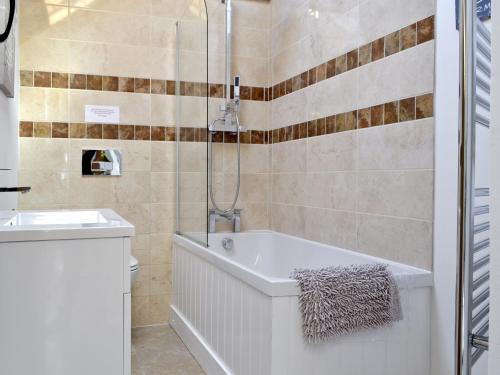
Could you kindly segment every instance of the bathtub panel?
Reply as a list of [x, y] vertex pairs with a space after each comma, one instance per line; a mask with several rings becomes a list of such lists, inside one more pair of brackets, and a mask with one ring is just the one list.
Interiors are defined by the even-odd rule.
[[[338, 373], [344, 375], [355, 375], [368, 373], [372, 375], [399, 375], [403, 372], [407, 375], [421, 375], [429, 373], [430, 356], [429, 352], [430, 326], [430, 293], [429, 288], [401, 289], [401, 300], [404, 316], [403, 320], [387, 327], [364, 331], [347, 336], [333, 338], [326, 343], [316, 344], [307, 343], [303, 337], [302, 330], [302, 321], [297, 297], [285, 297], [289, 300], [288, 304], [281, 301], [276, 301], [276, 310], [279, 314], [279, 319], [273, 316], [273, 323], [282, 327], [274, 329], [278, 337], [273, 336], [273, 374], [283, 374], [298, 375], [307, 373], [312, 374], [319, 374]], [[281, 309], [288, 305], [288, 314], [284, 314]], [[289, 333], [288, 337], [279, 335], [285, 331]], [[286, 329], [282, 321], [287, 323]], [[288, 350], [283, 350], [288, 344]]]
[[290, 337], [291, 333], [288, 326], [288, 322], [290, 321], [289, 313], [291, 310], [289, 305], [292, 299], [288, 297], [274, 297], [272, 303], [272, 318], [271, 327], [273, 340], [272, 343], [272, 374], [289, 374], [289, 361], [287, 361], [287, 356], [289, 351]]
[[[265, 375], [270, 374], [271, 342], [271, 298], [260, 292], [186, 250], [174, 245], [174, 267], [176, 271], [174, 278], [174, 292], [177, 296], [173, 301], [175, 308], [186, 317], [207, 344], [234, 374], [246, 374], [250, 375], [259, 374]], [[183, 295], [187, 303], [183, 304]]]
[[214, 284], [214, 290], [215, 294], [214, 303], [214, 349], [219, 353], [221, 353], [221, 343], [222, 335], [221, 331], [222, 325], [221, 327], [222, 321], [222, 311], [220, 307], [220, 298], [221, 294], [220, 290], [221, 284], [221, 273], [214, 269], [214, 275], [215, 279]]

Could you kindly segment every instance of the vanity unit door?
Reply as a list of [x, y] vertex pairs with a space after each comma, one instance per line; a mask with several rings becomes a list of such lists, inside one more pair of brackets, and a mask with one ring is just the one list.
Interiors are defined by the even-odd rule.
[[98, 239], [0, 243], [0, 353], [1, 373], [17, 375], [120, 375], [124, 374], [124, 290], [124, 258], [130, 249], [124, 250], [124, 238], [106, 238]]

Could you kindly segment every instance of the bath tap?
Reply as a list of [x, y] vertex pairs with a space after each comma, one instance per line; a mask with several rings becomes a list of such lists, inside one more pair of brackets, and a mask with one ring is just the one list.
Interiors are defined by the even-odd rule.
[[233, 222], [233, 232], [240, 232], [241, 228], [241, 213], [242, 209], [235, 209], [230, 212], [225, 213], [214, 209], [210, 209], [209, 214], [209, 233], [216, 233], [216, 224], [217, 220], [223, 219], [229, 222]]

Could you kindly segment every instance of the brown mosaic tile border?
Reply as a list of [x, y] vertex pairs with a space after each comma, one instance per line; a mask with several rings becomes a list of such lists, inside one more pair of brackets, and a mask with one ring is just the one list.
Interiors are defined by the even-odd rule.
[[346, 72], [416, 46], [434, 39], [434, 15], [426, 18], [387, 35], [321, 64], [284, 81], [278, 83], [272, 87], [272, 100], [276, 99]]
[[[53, 88], [116, 92], [167, 95], [175, 95], [175, 81], [167, 80], [126, 77], [109, 76], [69, 73], [52, 72], [21, 70], [20, 77], [21, 86], [26, 87]], [[226, 89], [224, 84], [210, 84], [195, 82], [182, 81], [180, 84], [180, 92], [182, 96], [195, 96], [204, 97], [208, 95], [212, 98], [224, 98]], [[269, 89], [261, 87], [245, 86], [241, 86], [241, 100], [264, 101], [269, 100]], [[231, 87], [231, 96], [233, 96], [234, 87]]]
[[[176, 141], [176, 128], [167, 126], [153, 126], [141, 125], [82, 123], [42, 122], [21, 121], [19, 128], [19, 137], [53, 138], [94, 139], [125, 140], [164, 141]], [[207, 128], [184, 127], [180, 129], [180, 135], [181, 141], [188, 142], [207, 142]], [[265, 144], [269, 143], [271, 131], [251, 130], [240, 134], [240, 140], [242, 144]], [[217, 132], [213, 135], [215, 143], [236, 143], [237, 139], [236, 134]]]
[[433, 117], [434, 113], [433, 104], [433, 94], [432, 93], [414, 97], [406, 98], [369, 107], [342, 113], [336, 114], [306, 122], [291, 125], [272, 130], [272, 143], [278, 143], [312, 137], [352, 130], [378, 126], [394, 124], [409, 121]]
[[[426, 18], [364, 45], [279, 83], [271, 87], [241, 86], [241, 100], [268, 101], [276, 99], [354, 69], [411, 48], [434, 39], [434, 15]], [[21, 70], [20, 74], [21, 86], [26, 87], [36, 87], [103, 91], [167, 95], [175, 95], [175, 81], [167, 80], [69, 73]], [[185, 96], [192, 96], [218, 98], [224, 98], [226, 89], [224, 84], [182, 81], [180, 85], [180, 95]], [[235, 87], [231, 86], [231, 98]]]

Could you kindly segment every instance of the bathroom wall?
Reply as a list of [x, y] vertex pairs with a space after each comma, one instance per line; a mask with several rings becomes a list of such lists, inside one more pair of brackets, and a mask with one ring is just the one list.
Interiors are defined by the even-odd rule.
[[369, 0], [357, 2], [344, 1], [340, 2], [309, 0], [272, 0], [271, 54], [273, 95], [272, 106], [272, 229], [306, 238], [429, 269], [432, 265], [434, 134], [433, 101], [434, 75], [434, 0]]
[[[140, 1], [108, 0], [22, 0], [20, 17], [21, 71], [20, 148], [19, 184], [33, 186], [33, 192], [19, 198], [20, 209], [86, 208], [111, 207], [137, 227], [132, 246], [141, 268], [138, 281], [132, 290], [133, 326], [167, 323], [171, 283], [171, 238], [175, 228], [175, 102], [174, 90], [175, 68], [175, 20], [182, 19], [186, 38], [183, 43], [181, 74], [185, 82], [181, 87], [183, 111], [180, 117], [182, 148], [186, 160], [184, 180], [189, 188], [183, 202], [193, 208], [182, 217], [186, 228], [200, 229], [206, 205], [206, 183], [202, 177], [206, 172], [205, 118], [203, 114], [205, 79], [203, 60], [206, 55], [198, 32], [205, 24], [202, 0], [154, 0]], [[254, 179], [269, 179], [270, 151], [263, 133], [268, 126], [267, 115], [269, 105], [261, 88], [266, 87], [268, 60], [267, 43], [270, 8], [268, 2], [242, 0], [235, 2], [235, 22], [242, 24], [236, 33], [234, 70], [241, 74], [244, 91], [241, 120], [252, 131], [246, 133], [243, 147], [243, 189], [240, 204], [244, 209], [243, 227], [248, 230], [269, 227], [267, 187], [252, 183]], [[222, 101], [223, 66], [223, 7], [215, 0], [207, 1], [211, 21], [209, 33], [210, 53], [210, 116], [216, 116], [215, 105]], [[120, 148], [123, 154], [123, 176], [118, 178], [82, 178], [80, 162], [82, 148]], [[221, 171], [234, 170], [234, 139], [218, 139], [219, 199], [224, 200], [223, 186], [229, 191], [234, 175]], [[120, 106], [120, 123], [116, 125], [85, 123], [84, 104], [111, 105]]]

